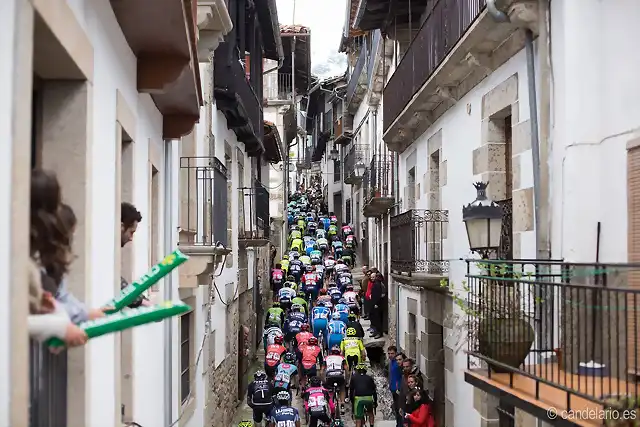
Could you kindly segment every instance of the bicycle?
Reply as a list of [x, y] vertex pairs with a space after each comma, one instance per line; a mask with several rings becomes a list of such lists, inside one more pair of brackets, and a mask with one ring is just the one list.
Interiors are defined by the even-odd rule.
[[341, 418], [341, 412], [342, 408], [340, 400], [340, 388], [339, 388], [337, 383], [333, 382], [332, 393], [332, 397], [334, 401], [335, 406], [335, 410], [334, 419], [336, 420], [340, 420]]

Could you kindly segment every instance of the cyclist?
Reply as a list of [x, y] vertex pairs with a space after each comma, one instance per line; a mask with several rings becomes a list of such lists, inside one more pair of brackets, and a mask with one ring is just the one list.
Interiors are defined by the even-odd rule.
[[265, 331], [263, 335], [263, 341], [265, 353], [268, 346], [275, 343], [275, 337], [282, 337], [284, 340], [284, 335], [280, 327], [276, 325], [275, 326], [267, 323], [265, 327], [266, 327]]
[[346, 324], [348, 321], [348, 316], [350, 312], [349, 306], [346, 304], [346, 300], [344, 298], [340, 298], [338, 302], [334, 307], [334, 311], [333, 312], [334, 314], [338, 314], [339, 316], [340, 321], [341, 321]]
[[346, 328], [346, 338], [343, 339], [341, 343], [341, 350], [347, 361], [350, 371], [352, 371], [354, 367], [366, 359], [366, 351], [362, 339], [357, 337], [357, 331], [353, 328]]
[[354, 415], [356, 427], [362, 427], [366, 415], [368, 415], [369, 424], [373, 426], [375, 420], [374, 411], [377, 407], [377, 389], [373, 378], [367, 374], [367, 367], [363, 364], [357, 364], [354, 376], [353, 374], [350, 383], [350, 398], [352, 402], [352, 410]]
[[330, 225], [330, 220], [328, 217], [324, 216], [320, 219], [320, 221], [322, 224], [325, 231], [327, 232], [331, 224]]
[[301, 331], [295, 336], [296, 342], [296, 354], [299, 361], [301, 361], [302, 357], [302, 349], [308, 342], [309, 338], [313, 337], [313, 334], [309, 330], [309, 325], [306, 323], [301, 326]]
[[290, 263], [288, 254], [285, 254], [280, 262], [281, 266], [282, 269], [285, 274], [288, 274], [289, 268], [289, 263]]
[[330, 222], [332, 225], [336, 225], [336, 227], [338, 222], [337, 220], [337, 216], [333, 213], [335, 212], [329, 212], [329, 216]]
[[353, 231], [352, 227], [348, 224], [343, 222], [342, 225], [341, 230], [343, 238], [345, 238], [350, 235], [353, 235]]
[[297, 375], [298, 371], [296, 364], [297, 358], [293, 353], [288, 352], [283, 355], [283, 362], [278, 365], [274, 379], [274, 393], [281, 391], [290, 391], [293, 380]]
[[303, 265], [299, 258], [299, 253], [295, 252], [294, 252], [291, 260], [290, 261], [289, 269], [289, 273], [293, 276], [295, 281], [299, 283], [302, 273]]
[[[335, 383], [340, 394], [339, 402], [347, 403], [346, 402], [345, 371], [347, 370], [348, 366], [346, 361], [342, 355], [339, 346], [333, 346], [325, 361], [325, 385], [330, 391]], [[344, 415], [344, 407], [342, 407], [342, 412]], [[338, 396], [335, 396], [336, 401], [338, 401]]]
[[259, 370], [254, 375], [254, 380], [249, 385], [247, 391], [247, 404], [253, 411], [253, 420], [256, 425], [260, 425], [264, 416], [265, 420], [269, 415], [272, 409], [272, 386], [265, 372]]
[[284, 328], [286, 343], [288, 344], [294, 342], [296, 336], [301, 330], [302, 325], [307, 322], [307, 318], [304, 312], [304, 307], [299, 304], [292, 304], [290, 312], [287, 315], [285, 320], [283, 330]]
[[296, 290], [298, 285], [297, 284], [295, 280], [295, 277], [291, 275], [288, 275], [287, 278], [286, 282], [282, 285], [292, 289]]
[[318, 277], [318, 284], [319, 288], [322, 288], [323, 286], [325, 269], [324, 265], [321, 263], [317, 265], [315, 265], [315, 271]]
[[329, 240], [334, 240], [332, 241], [338, 240], [338, 235], [337, 237], [338, 230], [337, 226], [335, 224], [331, 224], [328, 229], [327, 232], [327, 233]]
[[322, 253], [318, 248], [318, 244], [314, 245], [313, 249], [310, 253], [310, 257], [313, 265], [318, 265], [322, 263]]
[[304, 291], [305, 290], [299, 290], [296, 295], [297, 296], [292, 299], [292, 307], [296, 304], [301, 305], [303, 308], [305, 316], [305, 318], [308, 318], [309, 311], [308, 308], [308, 303], [306, 299], [305, 300], [306, 295]]
[[279, 391], [275, 397], [276, 404], [269, 418], [270, 423], [270, 427], [300, 427], [300, 417], [297, 409], [293, 408], [290, 403], [291, 399], [290, 393], [287, 391]]
[[363, 339], [365, 335], [363, 327], [357, 319], [357, 317], [355, 313], [351, 312], [348, 316], [348, 321], [346, 324], [347, 329], [351, 328], [355, 329], [356, 333], [356, 337]]
[[266, 315], [265, 324], [269, 324], [281, 328], [284, 322], [285, 316], [283, 309], [280, 307], [280, 303], [281, 302], [277, 301], [272, 303], [272, 307], [268, 309]]
[[341, 272], [341, 273], [337, 278], [337, 283], [342, 292], [346, 291], [346, 287], [353, 284], [353, 281], [352, 276], [350, 272]]
[[317, 306], [312, 309], [311, 320], [312, 331], [315, 337], [319, 338], [321, 333], [322, 333], [326, 340], [327, 332], [328, 320], [331, 313], [331, 310], [325, 306], [326, 302], [318, 301]]
[[353, 248], [357, 247], [357, 241], [354, 235], [349, 235], [345, 237], [345, 247], [349, 247], [353, 249]]
[[303, 247], [304, 243], [302, 239], [297, 237], [292, 239], [290, 248], [292, 251], [296, 251], [300, 253], [304, 252], [303, 251]]
[[327, 289], [327, 293], [330, 295], [332, 304], [337, 304], [341, 297], [342, 297], [342, 293], [338, 287], [334, 285], [332, 285]]
[[326, 241], [326, 230], [325, 232], [324, 228], [320, 228], [315, 232], [317, 242], [320, 244], [320, 239], [325, 239]]
[[338, 259], [336, 263], [335, 270], [336, 275], [338, 276], [342, 273], [345, 272], [349, 272], [349, 268], [344, 262], [342, 259]]
[[271, 286], [274, 294], [277, 294], [283, 284], [284, 278], [284, 273], [282, 269], [282, 264], [277, 263], [271, 273]]
[[300, 239], [302, 238], [302, 234], [300, 230], [298, 230], [297, 226], [294, 226], [294, 227], [290, 233], [289, 238], [289, 243], [291, 243], [296, 239]]
[[301, 348], [301, 361], [300, 378], [301, 386], [305, 387], [307, 378], [312, 377], [317, 375], [317, 364], [320, 363], [322, 367], [323, 359], [321, 348], [318, 344], [318, 339], [315, 337], [310, 337], [308, 340], [306, 345]]
[[335, 409], [328, 390], [322, 386], [320, 378], [314, 376], [310, 380], [310, 387], [305, 390], [303, 394], [303, 398], [305, 406], [305, 410], [309, 417], [309, 427], [317, 427], [319, 421], [328, 424], [332, 421], [330, 415]]
[[316, 299], [316, 304], [317, 306], [320, 302], [321, 303], [325, 304], [325, 308], [326, 307], [331, 304], [331, 297], [328, 293], [327, 289], [320, 289], [318, 297]]
[[344, 338], [346, 331], [346, 325], [341, 319], [340, 313], [334, 312], [332, 315], [332, 320], [328, 323], [327, 332], [327, 348], [340, 347], [341, 342]]
[[325, 260], [324, 265], [327, 273], [331, 276], [335, 267], [336, 262], [333, 256], [334, 255], [329, 255]]
[[273, 378], [276, 372], [277, 367], [281, 360], [283, 355], [286, 351], [286, 349], [283, 345], [284, 340], [282, 336], [278, 336], [274, 338], [274, 343], [267, 346], [265, 354], [265, 361], [264, 366], [266, 374], [269, 378]]
[[354, 313], [357, 317], [360, 313], [360, 308], [358, 302], [358, 294], [354, 290], [353, 284], [349, 284], [345, 286], [345, 291], [343, 297], [346, 301], [347, 305], [349, 306], [350, 312]]
[[314, 221], [312, 220], [307, 223], [307, 230], [311, 235], [315, 235], [315, 233], [318, 227], [318, 224]]
[[338, 239], [337, 239], [332, 242], [332, 251], [334, 256], [336, 260], [340, 260], [342, 254], [343, 246], [342, 242]]
[[309, 238], [305, 245], [305, 251], [306, 255], [310, 257], [311, 255], [311, 253], [314, 249], [315, 244], [315, 240], [312, 239], [314, 238], [309, 237]]
[[350, 268], [354, 268], [353, 267], [355, 263], [355, 256], [356, 256], [355, 252], [352, 248], [346, 247], [342, 249], [342, 254], [341, 258], [344, 263]]
[[292, 299], [296, 296], [295, 290], [288, 286], [283, 286], [280, 290], [278, 294], [278, 299], [281, 309], [286, 313], [289, 309], [291, 307], [291, 303]]
[[318, 288], [318, 277], [314, 271], [314, 266], [305, 266], [306, 272], [302, 278], [302, 289], [304, 290], [306, 297], [311, 299], [313, 301], [317, 297], [319, 289]]

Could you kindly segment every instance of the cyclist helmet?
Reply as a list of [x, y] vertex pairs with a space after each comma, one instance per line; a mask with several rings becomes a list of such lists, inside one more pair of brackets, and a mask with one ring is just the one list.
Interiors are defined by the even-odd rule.
[[305, 332], [309, 330], [309, 324], [305, 323], [300, 326], [301, 331], [305, 331]]
[[321, 385], [321, 381], [319, 377], [315, 376], [311, 378], [310, 378], [309, 382], [311, 387], [320, 387]]
[[298, 247], [294, 248], [293, 257], [294, 259], [298, 259], [300, 255], [298, 252], [297, 248]]
[[346, 299], [341, 297], [338, 302], [338, 304], [347, 304], [347, 303]]
[[249, 421], [245, 420], [243, 421], [241, 421], [238, 425], [238, 427], [253, 427], [253, 421]]
[[287, 281], [293, 282], [295, 281], [295, 277], [292, 275], [288, 275], [287, 277]]
[[348, 284], [346, 287], [346, 291], [349, 291], [350, 292], [354, 290], [354, 288], [352, 284]]
[[321, 295], [325, 295], [327, 294], [327, 290], [323, 288], [321, 290], [320, 288], [319, 294]]
[[285, 353], [285, 354], [283, 359], [285, 363], [291, 364], [295, 364], [297, 360], [295, 354], [294, 354], [290, 352]]
[[280, 303], [279, 301], [275, 301], [274, 303], [273, 301], [272, 308], [278, 308], [280, 307]]
[[296, 304], [298, 303], [291, 305], [291, 311], [294, 312], [303, 312], [303, 308], [301, 304]]
[[344, 263], [343, 259], [339, 258], [336, 262], [338, 263], [336, 264], [342, 264]]
[[289, 404], [290, 400], [290, 396], [289, 392], [283, 390], [283, 391], [278, 392], [276, 396], [276, 401], [282, 406], [286, 406]]
[[335, 311], [332, 315], [332, 319], [335, 320], [340, 320], [341, 318], [340, 313], [336, 312]]
[[331, 354], [336, 355], [340, 355], [341, 353], [340, 347], [339, 347], [336, 345], [334, 345], [331, 349]]
[[333, 255], [329, 255], [328, 258], [328, 259], [333, 260], [334, 260], [334, 256]]
[[284, 260], [289, 260], [289, 256], [288, 254], [284, 254], [283, 257]]
[[319, 301], [316, 303], [316, 307], [326, 307], [326, 303], [323, 301]]
[[348, 314], [348, 320], [351, 321], [355, 321], [357, 318], [357, 316], [352, 312]]
[[308, 263], [305, 267], [306, 271], [309, 272], [313, 272], [314, 270], [313, 265], [309, 264]]
[[284, 288], [291, 288], [291, 282], [287, 282], [289, 281], [285, 282], [282, 286]]
[[357, 332], [355, 328], [351, 327], [348, 327], [346, 331], [346, 336], [349, 337], [357, 337]]
[[365, 364], [361, 363], [359, 363], [356, 367], [355, 369], [357, 373], [358, 372], [364, 374], [366, 374], [367, 370], [367, 366]]
[[262, 370], [259, 370], [254, 373], [254, 380], [259, 381], [265, 380], [267, 378], [267, 374]]
[[285, 339], [281, 336], [278, 336], [274, 337], [274, 343], [279, 345], [283, 344], [284, 340]]
[[309, 344], [307, 345], [317, 345], [318, 343], [318, 339], [314, 336], [313, 336], [309, 338], [307, 343]]
[[296, 295], [299, 298], [303, 298], [303, 300], [306, 296], [305, 292], [301, 290], [299, 291], [298, 291]]

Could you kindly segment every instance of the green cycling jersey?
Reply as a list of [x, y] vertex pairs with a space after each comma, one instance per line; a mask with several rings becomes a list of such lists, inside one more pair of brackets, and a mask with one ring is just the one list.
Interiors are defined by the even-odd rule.
[[284, 315], [284, 311], [279, 307], [272, 307], [267, 310], [267, 318], [269, 323], [274, 323], [280, 325], [282, 324], [282, 318]]

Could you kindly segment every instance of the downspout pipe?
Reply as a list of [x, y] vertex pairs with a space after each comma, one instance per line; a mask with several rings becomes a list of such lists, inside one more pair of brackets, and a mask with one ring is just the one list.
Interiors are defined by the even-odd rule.
[[498, 9], [496, 4], [496, 0], [486, 0], [486, 6], [488, 12], [496, 22], [502, 23], [506, 23], [510, 22], [509, 16], [504, 12]]
[[[172, 374], [173, 370], [173, 336], [172, 331], [173, 323], [172, 318], [166, 318], [163, 323], [165, 344], [164, 349], [164, 410], [165, 426], [170, 426], [174, 424], [173, 415], [173, 378]], [[172, 141], [165, 141], [164, 176], [165, 180], [164, 193], [164, 213], [165, 217], [164, 221], [165, 225], [164, 234], [164, 253], [171, 253], [173, 249], [172, 245], [174, 225], [172, 219], [172, 207], [173, 203], [171, 203], [173, 193], [172, 176], [173, 167], [172, 154]], [[164, 279], [164, 286], [163, 291], [165, 300], [169, 301], [173, 300], [173, 285], [172, 274], [168, 274]]]

